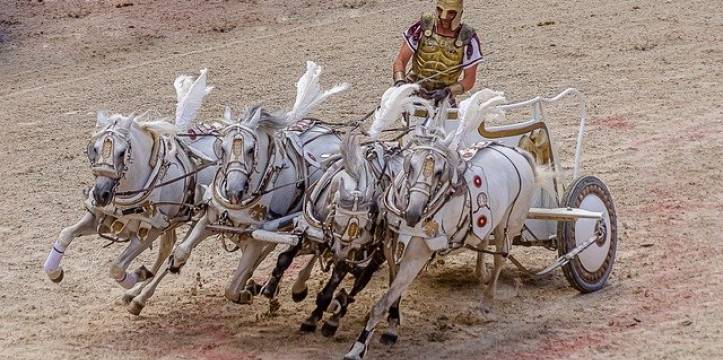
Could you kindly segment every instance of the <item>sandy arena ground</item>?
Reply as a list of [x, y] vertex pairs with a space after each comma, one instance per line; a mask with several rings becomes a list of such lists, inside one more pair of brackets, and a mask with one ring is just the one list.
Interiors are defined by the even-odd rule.
[[[252, 359], [340, 358], [358, 334], [369, 307], [385, 286], [380, 275], [352, 307], [335, 338], [301, 334], [297, 327], [313, 307], [313, 297], [298, 305], [290, 301], [288, 285], [282, 291], [283, 304], [276, 317], [264, 316], [266, 301], [243, 306], [228, 303], [221, 294], [239, 254], [226, 254], [213, 239], [201, 244], [180, 276], [168, 276], [139, 318], [128, 314], [120, 300], [123, 291], [107, 276], [110, 262], [122, 250], [93, 237], [76, 239], [64, 258], [65, 279], [60, 285], [49, 282], [41, 265], [60, 229], [82, 216], [81, 189], [93, 181], [83, 152], [98, 111], [172, 113], [174, 106], [173, 78], [208, 66], [215, 89], [200, 116], [207, 121], [221, 116], [224, 103], [240, 107], [260, 101], [277, 110], [290, 107], [304, 60], [314, 60], [325, 66], [324, 83], [351, 81], [354, 89], [327, 104], [317, 115], [329, 121], [347, 122], [367, 112], [390, 83], [390, 66], [403, 30], [432, 2], [415, 0], [191, 1], [110, 0], [106, 1], [0, 1], [0, 157], [2, 212], [0, 229], [0, 358], [85, 359]], [[600, 176], [613, 192], [619, 216], [619, 254], [607, 288], [584, 296], [568, 286], [561, 270], [541, 279], [529, 279], [509, 266], [502, 277], [494, 322], [476, 313], [480, 294], [470, 253], [448, 257], [424, 271], [403, 300], [403, 324], [400, 342], [389, 349], [374, 340], [369, 358], [664, 359], [723, 358], [723, 184], [723, 14], [720, 0], [662, 1], [658, 0], [556, 1], [468, 1], [464, 20], [478, 30], [487, 60], [480, 68], [478, 86], [502, 90], [514, 101], [575, 86], [586, 93], [591, 118], [585, 143], [584, 172]], [[549, 111], [548, 121], [569, 167], [577, 123], [573, 101]], [[545, 249], [514, 249], [514, 253], [532, 268], [541, 268], [556, 256]], [[267, 259], [254, 278], [264, 279], [272, 264]], [[323, 278], [317, 273], [310, 285], [314, 295]]]

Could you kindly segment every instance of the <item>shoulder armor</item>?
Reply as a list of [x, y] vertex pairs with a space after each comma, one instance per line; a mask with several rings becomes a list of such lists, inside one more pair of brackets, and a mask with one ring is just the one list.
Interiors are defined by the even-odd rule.
[[468, 45], [471, 41], [473, 37], [475, 34], [475, 29], [465, 24], [462, 24], [461, 27], [460, 31], [458, 35], [458, 40], [460, 40], [464, 45]]
[[427, 37], [431, 36], [431, 32], [433, 31], [435, 22], [435, 16], [431, 14], [423, 14], [420, 21], [422, 26], [423, 34]]

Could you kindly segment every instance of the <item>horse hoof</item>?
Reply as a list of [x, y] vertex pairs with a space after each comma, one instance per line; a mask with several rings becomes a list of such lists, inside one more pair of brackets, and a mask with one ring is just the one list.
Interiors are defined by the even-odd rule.
[[143, 265], [134, 271], [137, 275], [139, 283], [140, 282], [147, 280], [153, 277], [154, 277], [154, 273], [152, 272]]
[[321, 329], [321, 334], [325, 337], [331, 337], [335, 335], [335, 334], [338, 329], [338, 324], [336, 325], [329, 324], [329, 322], [324, 322]]
[[246, 305], [252, 304], [253, 302], [253, 294], [252, 292], [247, 290], [242, 290], [238, 295], [237, 304]]
[[178, 265], [171, 263], [168, 268], [169, 272], [173, 274], [179, 274], [181, 270], [182, 266], [182, 264]]
[[338, 315], [341, 311], [342, 308], [341, 305], [338, 300], [334, 299], [329, 306], [326, 311], [326, 312], [331, 314]]
[[122, 301], [124, 305], [130, 305], [130, 304], [136, 296], [129, 294], [124, 294], [122, 297]]
[[278, 281], [274, 278], [272, 276], [262, 288], [260, 294], [269, 299], [273, 298], [277, 295], [278, 291]]
[[64, 270], [62, 269], [60, 269], [58, 275], [52, 274], [48, 274], [49, 277], [51, 281], [55, 283], [59, 283], [63, 280], [64, 276]]
[[136, 316], [140, 314], [143, 309], [145, 305], [140, 303], [140, 302], [134, 300], [132, 301], [131, 301], [127, 308], [128, 312]]
[[239, 299], [239, 295], [232, 292], [228, 289], [226, 289], [224, 293], [224, 297], [229, 301], [233, 303], [238, 303]]
[[300, 327], [300, 331], [308, 333], [314, 332], [316, 329], [316, 324], [307, 322], [308, 321], [303, 321]]
[[346, 360], [360, 360], [365, 356], [366, 352], [366, 345], [358, 342], [355, 342], [349, 352], [345, 355], [343, 359]]
[[269, 314], [276, 314], [276, 313], [280, 308], [281, 306], [279, 301], [277, 300], [279, 299], [271, 299], [269, 302]]
[[303, 292], [297, 293], [292, 292], [292, 300], [297, 303], [302, 301], [307, 297], [308, 293], [308, 288], [304, 288]]
[[391, 333], [383, 333], [380, 338], [380, 342], [385, 345], [390, 346], [395, 344], [398, 340], [398, 335]]

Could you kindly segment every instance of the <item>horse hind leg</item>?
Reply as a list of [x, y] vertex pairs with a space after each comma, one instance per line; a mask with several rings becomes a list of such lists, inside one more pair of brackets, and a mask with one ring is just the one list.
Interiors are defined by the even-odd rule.
[[150, 245], [162, 232], [156, 229], [151, 229], [148, 234], [146, 240], [141, 240], [136, 234], [132, 234], [129, 244], [113, 263], [110, 270], [110, 276], [126, 289], [130, 289], [140, 281], [144, 281], [153, 275], [144, 265], [130, 273], [126, 271], [128, 267], [133, 260], [150, 246]]
[[[176, 241], [175, 229], [162, 235], [156, 260], [150, 271], [154, 274], [157, 274], [161, 266], [170, 254]], [[142, 292], [145, 287], [150, 283], [152, 279], [148, 279], [137, 284], [131, 289], [125, 292], [122, 298], [123, 302], [127, 305]]]
[[[489, 280], [489, 274], [485, 262], [485, 253], [481, 252], [478, 252], [476, 257], [475, 270], [475, 277], [479, 280], [480, 284], [486, 284]], [[483, 250], [487, 250], [489, 243], [489, 237], [486, 237], [480, 244], [479, 248]]]
[[43, 267], [44, 271], [51, 281], [58, 283], [62, 281], [64, 276], [64, 272], [60, 264], [64, 253], [75, 238], [80, 236], [89, 235], [97, 233], [96, 226], [96, 217], [90, 212], [86, 212], [80, 220], [74, 225], [64, 228], [60, 233], [58, 238], [54, 243], [44, 263]]
[[497, 282], [504, 265], [506, 258], [501, 254], [507, 251], [506, 240], [506, 235], [504, 229], [502, 229], [504, 222], [498, 225], [494, 230], [495, 248], [497, 253], [494, 256], [494, 268], [492, 273], [489, 277], [486, 287], [483, 281], [482, 286], [485, 286], [481, 300], [480, 301], [480, 309], [483, 313], [488, 314], [492, 312], [492, 305], [496, 292]]
[[[147, 301], [154, 293], [159, 283], [162, 279], [169, 272], [168, 268], [160, 274], [157, 273], [161, 266], [169, 256], [177, 239], [175, 230], [170, 230], [172, 231], [163, 234], [162, 236], [156, 261], [152, 269], [153, 274], [158, 274], [141, 284], [140, 290], [138, 295], [134, 297], [128, 306], [127, 310], [134, 315], [139, 315], [142, 310], [145, 306]], [[131, 290], [132, 292], [135, 288]]]

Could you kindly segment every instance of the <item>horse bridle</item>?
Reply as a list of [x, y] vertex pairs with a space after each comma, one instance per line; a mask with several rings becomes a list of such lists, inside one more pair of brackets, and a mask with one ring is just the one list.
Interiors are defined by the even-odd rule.
[[[252, 173], [258, 173], [257, 169], [259, 154], [258, 138], [253, 129], [239, 123], [227, 126], [221, 133], [214, 146], [214, 150], [218, 158], [223, 160], [223, 166], [219, 167], [213, 180], [214, 184], [213, 196], [223, 207], [236, 210], [248, 207], [254, 203], [267, 193], [264, 190], [269, 183], [275, 182], [282, 168], [276, 164], [279, 149], [275, 142], [275, 138], [270, 138], [268, 147], [269, 161], [265, 169], [260, 183], [258, 189], [251, 194], [253, 198], [244, 200], [237, 204], [231, 204], [228, 200], [220, 191], [221, 186], [225, 183], [229, 174], [235, 172], [240, 172], [248, 177], [243, 192], [248, 193]], [[235, 130], [249, 134], [252, 138], [254, 142], [252, 161], [250, 167], [246, 166], [246, 159], [247, 154], [243, 151], [244, 140], [242, 135], [238, 134], [234, 136], [231, 150], [233, 158], [227, 161], [226, 155], [222, 148], [223, 139]], [[233, 167], [230, 165], [238, 165]]]
[[[394, 182], [387, 190], [382, 199], [385, 210], [399, 218], [406, 218], [406, 209], [400, 208], [395, 204], [400, 197], [402, 188], [405, 184], [409, 193], [416, 192], [420, 192], [428, 196], [429, 199], [421, 216], [421, 220], [432, 218], [439, 211], [450, 196], [455, 193], [457, 186], [456, 177], [460, 176], [456, 173], [457, 169], [453, 166], [449, 166], [450, 178], [448, 181], [438, 183], [436, 187], [432, 190], [430, 185], [418, 180], [419, 174], [413, 179], [407, 176], [405, 182], [404, 178], [397, 177]], [[447, 160], [447, 165], [451, 163], [445, 150], [433, 145], [418, 145], [412, 150], [426, 150], [434, 152], [438, 154]], [[432, 167], [431, 170], [423, 169], [422, 172], [427, 171], [433, 171], [433, 158], [428, 155], [425, 159], [425, 168]], [[403, 168], [406, 173], [409, 174], [411, 154], [405, 158]], [[418, 187], [419, 183], [425, 185], [429, 190]]]
[[[131, 143], [128, 136], [110, 127], [94, 137], [88, 145], [86, 150], [86, 154], [90, 162], [93, 175], [107, 177], [116, 180], [123, 178], [128, 168], [127, 163], [131, 158]], [[115, 153], [115, 141], [114, 134], [126, 143], [126, 149], [121, 160], [118, 165], [114, 157]], [[103, 136], [103, 144], [99, 154], [95, 154], [95, 139]]]
[[[216, 141], [214, 145], [214, 150], [218, 158], [224, 158], [223, 167], [218, 168], [220, 172], [222, 169], [225, 179], [230, 174], [234, 172], [239, 172], [250, 178], [252, 172], [256, 171], [259, 147], [254, 145], [253, 152], [250, 166], [247, 166], [247, 155], [244, 149], [245, 143], [243, 133], [248, 134], [253, 140], [254, 144], [258, 144], [258, 138], [253, 129], [241, 124], [231, 124], [221, 131], [221, 136]], [[233, 135], [230, 154], [226, 154], [222, 147], [224, 139], [235, 131], [239, 133]], [[248, 181], [246, 186], [248, 187]]]

